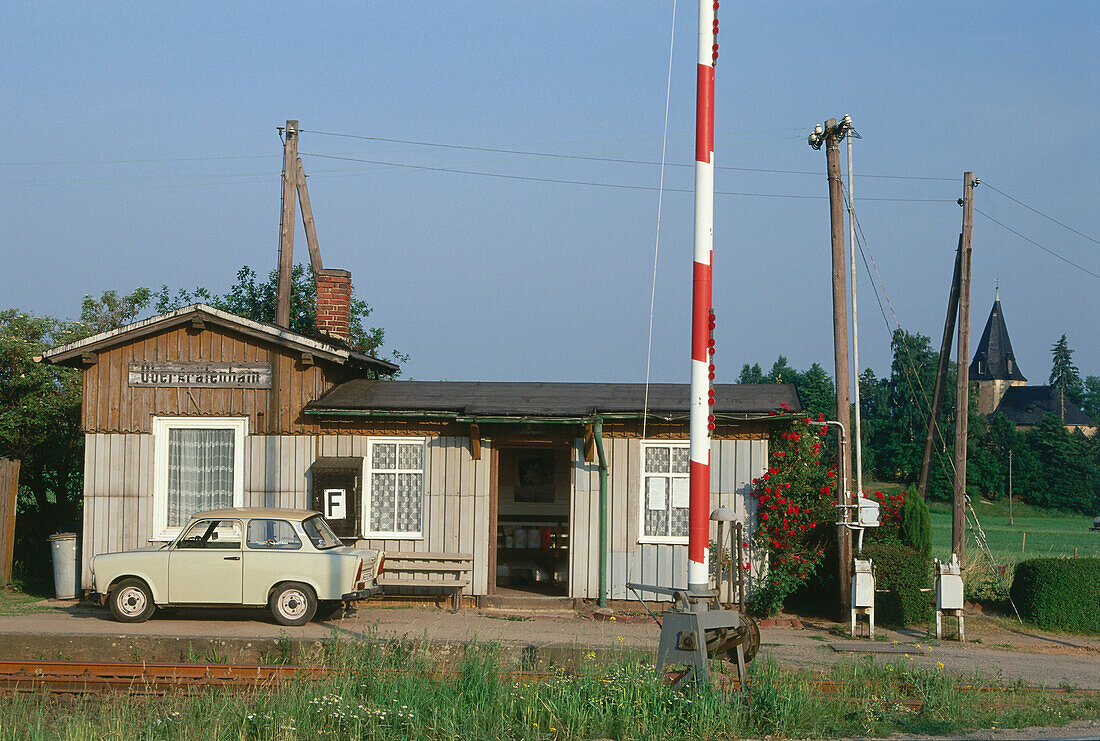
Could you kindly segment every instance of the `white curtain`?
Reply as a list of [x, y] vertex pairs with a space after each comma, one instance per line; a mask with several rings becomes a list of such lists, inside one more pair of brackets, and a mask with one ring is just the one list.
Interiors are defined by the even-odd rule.
[[168, 526], [180, 527], [197, 511], [232, 506], [234, 473], [234, 431], [230, 429], [175, 429], [169, 430], [168, 493]]

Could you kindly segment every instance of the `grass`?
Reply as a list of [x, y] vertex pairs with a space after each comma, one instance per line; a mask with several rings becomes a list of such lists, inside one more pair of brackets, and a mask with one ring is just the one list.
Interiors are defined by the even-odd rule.
[[20, 615], [54, 611], [57, 608], [53, 605], [43, 604], [45, 597], [41, 595], [30, 594], [20, 591], [11, 585], [0, 590], [0, 615]]
[[[1078, 557], [1100, 557], [1100, 533], [1089, 532], [1093, 518], [1082, 515], [1043, 510], [1020, 504], [1013, 504], [1013, 523], [1009, 524], [1007, 501], [1002, 500], [992, 503], [974, 502], [973, 506], [986, 537], [991, 553], [998, 564], [1013, 564], [1024, 559], [1042, 557], [1073, 557], [1076, 548]], [[942, 559], [950, 558], [951, 513], [949, 504], [933, 501], [930, 505], [933, 536], [933, 555]], [[977, 553], [976, 533], [968, 527], [967, 544], [968, 553]]]
[[[788, 737], [881, 736], [897, 733], [953, 733], [964, 729], [1062, 723], [1100, 713], [1096, 697], [1072, 701], [1065, 696], [1010, 687], [995, 695], [958, 689], [958, 685], [989, 687], [980, 676], [958, 677], [903, 661], [881, 666], [869, 660], [838, 664], [823, 677], [842, 684], [827, 689], [814, 682], [823, 675], [782, 670], [773, 662], [752, 664], [752, 690], [728, 693], [714, 687], [697, 687], [678, 694], [656, 680], [650, 667], [640, 656], [624, 651], [614, 660], [587, 654], [571, 671], [540, 682], [514, 682], [493, 646], [468, 646], [452, 674], [437, 675], [438, 660], [429, 645], [365, 640], [357, 643], [326, 641], [320, 661], [344, 670], [321, 682], [297, 681], [251, 693], [220, 688], [196, 694], [157, 698], [103, 695], [61, 700], [43, 695], [0, 698], [0, 739], [277, 739], [354, 738], [387, 740], [487, 738], [532, 741], [550, 739], [705, 739], [773, 735]], [[904, 703], [923, 702], [918, 710]]]

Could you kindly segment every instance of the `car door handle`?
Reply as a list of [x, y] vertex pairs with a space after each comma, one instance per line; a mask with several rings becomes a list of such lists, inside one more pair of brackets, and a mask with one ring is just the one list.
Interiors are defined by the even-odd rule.
[[240, 560], [241, 556], [230, 556], [228, 557], [224, 557], [223, 560]]

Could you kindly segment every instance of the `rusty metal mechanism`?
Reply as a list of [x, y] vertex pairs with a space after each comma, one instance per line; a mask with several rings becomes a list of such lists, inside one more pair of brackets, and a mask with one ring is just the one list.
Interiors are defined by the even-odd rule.
[[[660, 620], [661, 634], [655, 664], [658, 675], [666, 677], [674, 688], [678, 689], [690, 682], [706, 682], [710, 681], [709, 659], [727, 660], [736, 665], [738, 682], [742, 686], [747, 682], [746, 665], [756, 656], [760, 643], [759, 627], [754, 620], [741, 612], [723, 609], [714, 590], [677, 589], [629, 582], [626, 586], [636, 592], [647, 591], [672, 597], [673, 603]], [[672, 667], [682, 667], [682, 671], [676, 671]]]

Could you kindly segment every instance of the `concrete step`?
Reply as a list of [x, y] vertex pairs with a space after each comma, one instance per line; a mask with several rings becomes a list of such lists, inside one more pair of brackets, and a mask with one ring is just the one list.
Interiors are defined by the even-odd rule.
[[490, 595], [481, 597], [479, 607], [486, 610], [534, 613], [538, 612], [575, 614], [574, 602], [573, 598], [535, 595], [526, 596], [506, 595]]

